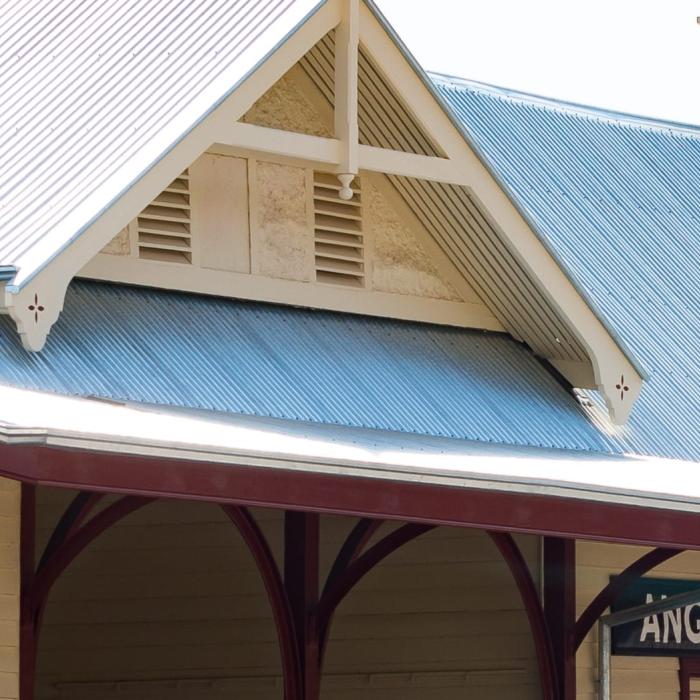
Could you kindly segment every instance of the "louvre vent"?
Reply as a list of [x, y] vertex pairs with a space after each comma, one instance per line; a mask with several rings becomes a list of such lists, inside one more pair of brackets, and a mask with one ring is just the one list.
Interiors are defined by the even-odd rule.
[[138, 216], [136, 222], [138, 246], [138, 257], [142, 259], [187, 264], [192, 263], [189, 173], [186, 169], [181, 175], [177, 178], [146, 207]]
[[353, 196], [351, 200], [344, 200], [339, 197], [340, 184], [334, 174], [314, 172], [314, 233], [316, 278], [318, 282], [357, 287], [363, 287], [365, 283], [365, 264], [360, 183], [358, 177], [352, 182]]

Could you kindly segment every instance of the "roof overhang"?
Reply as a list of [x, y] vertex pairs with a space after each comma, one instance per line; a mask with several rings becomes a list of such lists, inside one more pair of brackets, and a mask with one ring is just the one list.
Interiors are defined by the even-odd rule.
[[[325, 425], [58, 396], [0, 386], [0, 450], [2, 474], [25, 481], [92, 490], [124, 492], [206, 500], [237, 501], [265, 505], [489, 527], [608, 540], [700, 548], [700, 533], [686, 521], [700, 514], [700, 475], [697, 464], [674, 460], [513, 447], [392, 432]], [[671, 529], [659, 529], [661, 523], [675, 523]], [[492, 514], [486, 506], [500, 504]], [[381, 490], [370, 486], [381, 480]]]

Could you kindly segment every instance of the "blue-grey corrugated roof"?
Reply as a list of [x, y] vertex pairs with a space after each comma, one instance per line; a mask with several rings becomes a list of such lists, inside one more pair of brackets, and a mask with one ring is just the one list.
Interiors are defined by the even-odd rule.
[[231, 300], [89, 282], [74, 282], [69, 289], [64, 310], [41, 353], [28, 353], [21, 348], [10, 320], [0, 316], [0, 345], [3, 349], [0, 383], [72, 395], [197, 408], [251, 415], [519, 445], [616, 452], [620, 448], [590, 423], [574, 397], [552, 377], [528, 349], [505, 335]]
[[650, 374], [626, 429], [619, 439], [626, 450], [648, 454], [700, 459], [700, 250], [700, 129], [581, 107], [452, 78], [433, 76], [440, 95], [447, 101], [483, 157], [554, 255]]

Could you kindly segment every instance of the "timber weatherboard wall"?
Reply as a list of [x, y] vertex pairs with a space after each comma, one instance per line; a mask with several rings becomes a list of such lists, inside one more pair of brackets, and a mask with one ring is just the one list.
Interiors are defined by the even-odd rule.
[[[89, 698], [216, 700], [238, 695], [259, 700], [278, 700], [282, 694], [277, 644], [270, 611], [259, 576], [235, 530], [215, 505], [171, 501], [149, 505], [102, 535], [66, 571], [49, 598], [38, 661], [38, 700], [81, 700]], [[527, 619], [509, 571], [490, 539], [482, 532], [441, 527], [406, 545], [369, 574], [342, 604], [335, 616], [328, 651], [322, 697], [326, 700], [456, 700], [472, 695], [487, 700], [505, 700], [513, 697], [534, 700], [538, 697], [537, 669]], [[321, 517], [322, 575], [326, 570], [354, 521], [345, 518]], [[40, 488], [38, 540], [43, 543], [71, 494], [57, 489]], [[254, 511], [278, 556], [282, 541], [282, 516], [280, 511]], [[538, 538], [517, 538], [532, 569], [537, 572]]]
[[[673, 657], [661, 658], [622, 656], [612, 656], [612, 677], [613, 697], [617, 700], [678, 700], [679, 696], [678, 659]], [[618, 573], [646, 552], [648, 548], [579, 541], [576, 545], [577, 614], [581, 613], [592, 599], [609, 581], [610, 576]], [[597, 700], [597, 631], [595, 627], [584, 640], [577, 655], [577, 700]], [[700, 579], [700, 552], [684, 552], [652, 570], [646, 576], [666, 578]]]
[[19, 482], [0, 477], [0, 700], [16, 700], [19, 695], [19, 601], [20, 579], [19, 556], [21, 486]]

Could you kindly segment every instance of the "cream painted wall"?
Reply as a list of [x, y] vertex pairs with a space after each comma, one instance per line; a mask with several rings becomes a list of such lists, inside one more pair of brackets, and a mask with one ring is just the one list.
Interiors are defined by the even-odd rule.
[[20, 524], [20, 504], [21, 490], [20, 483], [9, 479], [0, 478], [0, 700], [15, 700], [18, 696], [19, 644], [19, 546]]
[[[282, 697], [278, 651], [270, 612], [259, 577], [236, 532], [215, 506], [162, 501], [142, 509], [106, 533], [69, 568], [52, 593], [47, 610], [38, 663], [38, 698], [64, 699], [187, 700], [235, 698], [269, 699]], [[399, 550], [363, 580], [341, 606], [334, 621], [323, 686], [322, 700], [448, 700], [469, 697], [491, 700], [538, 698], [536, 669], [527, 621], [511, 576], [488, 537], [476, 531], [439, 528]], [[324, 573], [353, 523], [347, 518], [323, 517], [321, 538]], [[57, 490], [39, 489], [39, 539], [44, 541], [70, 495]], [[282, 542], [281, 514], [268, 510], [255, 511], [277, 554]], [[538, 541], [533, 536], [518, 539], [529, 562], [537, 569]]]
[[[249, 299], [254, 299], [491, 330], [503, 330], [497, 320], [420, 223], [384, 175], [366, 172], [361, 175], [365, 282], [360, 289], [337, 284], [316, 284], [314, 234], [313, 171], [298, 164], [276, 162], [272, 159], [219, 150], [202, 156], [189, 167], [192, 263], [138, 258], [135, 224], [120, 232], [81, 273], [86, 277]], [[308, 98], [296, 67], [259, 99], [245, 116], [244, 121], [264, 126], [327, 136], [331, 134], [330, 116]]]
[[[678, 661], [674, 658], [657, 658], [612, 656], [612, 677], [613, 699], [618, 700], [678, 700], [679, 685], [678, 676]], [[577, 542], [577, 614], [581, 613], [597, 593], [608, 583], [610, 575], [618, 573], [647, 551], [648, 548], [586, 542]], [[577, 656], [577, 683], [579, 700], [595, 700], [597, 689], [597, 630], [593, 629], [584, 641]], [[700, 580], [700, 552], [687, 552], [677, 556], [650, 572], [649, 576]]]

